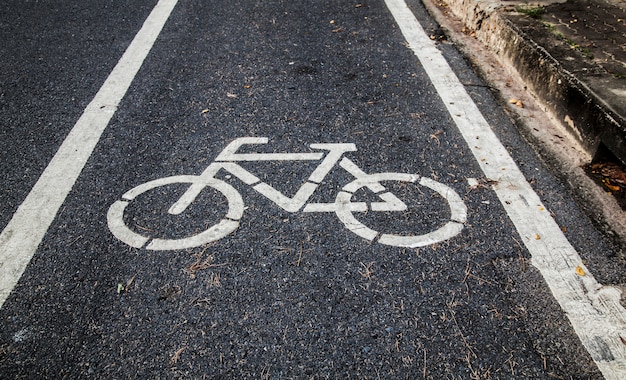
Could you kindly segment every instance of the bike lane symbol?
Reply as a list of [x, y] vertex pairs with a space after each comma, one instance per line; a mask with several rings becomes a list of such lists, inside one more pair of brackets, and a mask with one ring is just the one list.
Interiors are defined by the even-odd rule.
[[[137, 186], [123, 194], [122, 198], [111, 205], [107, 215], [108, 226], [115, 237], [132, 247], [153, 250], [176, 250], [196, 247], [221, 239], [237, 230], [244, 211], [244, 203], [240, 193], [228, 183], [215, 177], [220, 170], [225, 170], [288, 212], [334, 212], [348, 230], [365, 239], [386, 245], [402, 247], [421, 247], [437, 243], [452, 238], [460, 233], [466, 220], [467, 208], [457, 193], [447, 185], [429, 178], [407, 173], [366, 173], [343, 154], [358, 150], [352, 143], [315, 143], [308, 146], [321, 152], [299, 153], [236, 153], [243, 145], [268, 144], [268, 137], [244, 137], [233, 140], [200, 175], [177, 175], [153, 180]], [[171, 184], [188, 184], [187, 190], [168, 210], [168, 214], [177, 215], [185, 211], [207, 187], [223, 194], [228, 204], [226, 215], [216, 224], [202, 232], [188, 237], [173, 239], [152, 236], [145, 232], [139, 233], [129, 228], [124, 219], [125, 208], [135, 199], [148, 191]], [[407, 205], [383, 185], [383, 181], [396, 181], [415, 184], [431, 189], [445, 200], [450, 210], [449, 220], [442, 226], [425, 234], [407, 235], [381, 233], [366, 226], [355, 217], [355, 213], [374, 212], [401, 212], [407, 210]], [[305, 182], [292, 198], [286, 196], [238, 164], [252, 161], [321, 161]], [[343, 186], [332, 203], [307, 203], [327, 174], [337, 165], [356, 179]], [[352, 202], [352, 195], [364, 186], [376, 194], [381, 201], [368, 204], [364, 202]]]

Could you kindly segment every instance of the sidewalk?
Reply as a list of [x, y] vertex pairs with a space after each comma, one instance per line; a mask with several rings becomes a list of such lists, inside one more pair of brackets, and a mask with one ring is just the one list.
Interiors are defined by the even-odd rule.
[[[626, 0], [542, 0], [531, 2], [512, 0], [423, 0], [431, 11], [460, 20], [464, 33], [478, 39], [503, 65], [517, 72], [527, 90], [554, 116], [586, 152], [589, 158], [583, 168], [565, 169], [578, 172], [573, 179], [569, 172], [563, 174], [575, 191], [586, 187], [581, 198], [602, 225], [608, 225], [626, 251], [626, 221], [624, 217], [626, 208], [626, 90]], [[584, 171], [604, 188], [592, 196], [590, 188], [577, 182], [586, 181], [580, 173]], [[605, 191], [613, 194], [616, 202], [597, 199], [606, 197]]]

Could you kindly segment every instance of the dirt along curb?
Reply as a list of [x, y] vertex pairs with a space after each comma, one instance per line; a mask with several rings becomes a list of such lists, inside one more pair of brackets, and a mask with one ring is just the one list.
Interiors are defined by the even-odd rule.
[[[525, 15], [515, 12], [515, 3], [493, 0], [423, 0], [425, 6], [449, 37], [458, 44], [462, 52], [476, 65], [484, 79], [495, 88], [520, 131], [550, 167], [555, 175], [568, 184], [574, 197], [597, 226], [615, 245], [621, 259], [626, 261], [626, 213], [615, 196], [611, 195], [590, 176], [588, 170], [594, 159], [610, 150], [604, 140], [620, 149], [624, 148], [624, 123], [619, 123], [620, 117], [607, 103], [569, 71], [519, 26], [527, 22]], [[556, 36], [543, 36], [547, 39], [558, 40]], [[558, 41], [542, 41], [542, 45], [550, 42], [558, 45]]]

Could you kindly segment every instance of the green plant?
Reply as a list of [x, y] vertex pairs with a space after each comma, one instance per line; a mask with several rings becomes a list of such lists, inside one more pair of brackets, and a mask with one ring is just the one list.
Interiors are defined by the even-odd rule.
[[591, 59], [595, 58], [593, 54], [589, 49], [581, 47], [581, 46], [569, 38], [568, 38], [557, 30], [556, 26], [550, 23], [544, 22], [543, 25], [555, 36], [559, 39], [567, 43], [571, 48], [576, 50], [582, 54], [586, 58]]
[[517, 6], [515, 9], [516, 12], [522, 13], [527, 15], [532, 18], [538, 19], [542, 18], [541, 17], [545, 12], [544, 8], [540, 6]]

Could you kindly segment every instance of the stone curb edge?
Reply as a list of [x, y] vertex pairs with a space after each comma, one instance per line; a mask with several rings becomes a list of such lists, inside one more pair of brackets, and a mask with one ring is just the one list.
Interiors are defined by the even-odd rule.
[[[596, 109], [592, 116], [611, 122], [616, 122], [611, 113], [590, 90], [570, 74], [560, 69], [558, 62], [536, 43], [528, 38], [509, 20], [498, 12], [500, 4], [497, 0], [447, 0], [444, 7], [453, 14], [444, 15], [441, 9], [439, 0], [421, 0], [429, 12], [453, 40], [458, 43], [461, 51], [472, 61], [485, 59], [497, 62], [501, 67], [491, 70], [479, 67], [481, 76], [498, 90], [502, 102], [525, 91], [525, 102], [531, 103], [523, 111], [513, 106], [509, 107], [515, 123], [524, 137], [528, 139], [557, 177], [566, 182], [575, 198], [588, 215], [607, 237], [614, 243], [621, 259], [626, 261], [626, 214], [612, 196], [608, 194], [587, 175], [582, 166], [590, 162], [595, 151], [590, 150], [590, 145], [582, 143], [580, 139], [584, 134], [570, 126], [549, 101], [536, 93], [526, 77], [522, 73], [539, 70], [529, 60], [521, 74], [516, 62], [511, 62], [500, 51], [503, 44], [524, 44], [523, 49], [528, 50], [535, 57], [542, 57], [544, 65], [552, 64], [546, 69], [555, 75], [553, 81], [569, 84], [567, 89], [581, 93], [586, 91], [589, 106]], [[498, 79], [502, 79], [502, 75], [515, 77], [517, 84], [497, 85]], [[475, 32], [475, 37], [471, 37], [461, 32], [461, 28], [468, 28]], [[506, 34], [515, 38], [514, 42], [501, 40]], [[538, 120], [537, 115], [547, 115], [551, 120]], [[494, 73], [503, 67], [506, 73]], [[600, 141], [598, 136], [593, 142], [597, 145]], [[622, 134], [622, 141], [626, 134]]]

